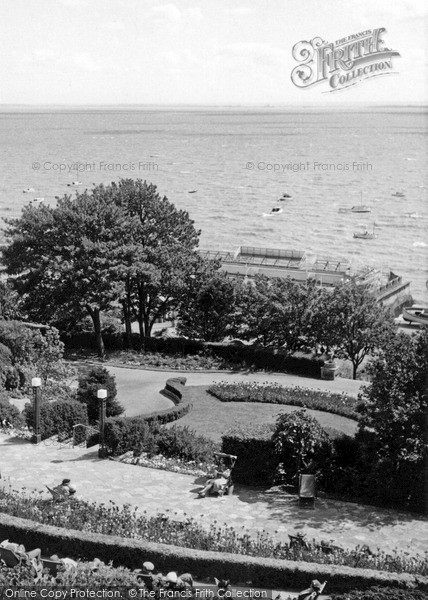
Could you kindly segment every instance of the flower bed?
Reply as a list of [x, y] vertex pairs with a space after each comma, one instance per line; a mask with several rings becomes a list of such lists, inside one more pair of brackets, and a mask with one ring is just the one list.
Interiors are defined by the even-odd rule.
[[310, 409], [328, 412], [349, 418], [358, 421], [357, 407], [361, 401], [354, 397], [349, 395], [309, 389], [300, 387], [284, 387], [277, 383], [239, 382], [234, 383], [220, 382], [209, 387], [208, 392], [223, 402], [251, 402], [292, 405]]
[[161, 470], [166, 470], [179, 473], [197, 476], [204, 476], [214, 471], [215, 467], [214, 463], [207, 463], [192, 461], [186, 461], [175, 458], [169, 458], [160, 454], [152, 456], [145, 452], [141, 454], [137, 461], [137, 463], [132, 451], [130, 451], [115, 459], [111, 457], [111, 460], [114, 460], [128, 464], [135, 464], [138, 466], [153, 468]]
[[398, 551], [391, 556], [379, 551], [370, 555], [357, 548], [350, 550], [335, 551], [331, 554], [326, 554], [319, 548], [291, 548], [286, 544], [274, 539], [264, 531], [258, 533], [256, 537], [251, 537], [243, 526], [240, 531], [215, 521], [206, 529], [193, 518], [188, 518], [184, 521], [179, 521], [175, 514], [159, 514], [155, 516], [149, 516], [128, 505], [120, 507], [111, 501], [106, 504], [100, 504], [76, 500], [69, 503], [56, 504], [42, 498], [42, 492], [28, 494], [25, 490], [21, 492], [0, 490], [0, 512], [41, 523], [78, 531], [119, 536], [130, 539], [172, 545], [185, 548], [213, 551], [219, 553], [227, 553], [295, 561], [302, 561], [327, 565], [341, 565], [400, 573], [428, 574], [428, 555], [411, 557]]

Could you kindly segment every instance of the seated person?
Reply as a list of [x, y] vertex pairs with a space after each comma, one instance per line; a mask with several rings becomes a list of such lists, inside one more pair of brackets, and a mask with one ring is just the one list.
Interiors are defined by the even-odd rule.
[[169, 572], [166, 576], [164, 583], [164, 587], [168, 589], [175, 590], [184, 590], [193, 588], [193, 576], [189, 573], [185, 573], [179, 576], [178, 577], [176, 572]]
[[323, 585], [317, 580], [312, 580], [309, 588], [299, 593], [298, 600], [316, 600], [323, 589], [325, 584]]
[[142, 566], [142, 569], [137, 569], [133, 572], [135, 572], [140, 583], [144, 584], [146, 588], [150, 591], [152, 591], [158, 587], [160, 583], [163, 578], [162, 573], [154, 574], [154, 564], [149, 561], [145, 561]]
[[48, 490], [53, 494], [55, 500], [59, 501], [64, 500], [72, 496], [76, 493], [76, 487], [71, 484], [71, 479], [63, 479], [62, 483], [52, 489], [47, 486]]
[[24, 545], [11, 542], [9, 540], [5, 540], [1, 542], [0, 546], [9, 550], [14, 553], [17, 558], [21, 561], [26, 562], [31, 562], [36, 572], [36, 580], [41, 578], [43, 570], [43, 565], [41, 559], [41, 549], [37, 548], [33, 550], [27, 552]]
[[214, 478], [208, 479], [205, 486], [202, 490], [198, 492], [198, 497], [204, 497], [208, 493], [217, 493], [221, 491], [228, 484], [231, 474], [231, 469], [227, 468], [223, 465], [219, 465], [219, 470], [217, 470]]

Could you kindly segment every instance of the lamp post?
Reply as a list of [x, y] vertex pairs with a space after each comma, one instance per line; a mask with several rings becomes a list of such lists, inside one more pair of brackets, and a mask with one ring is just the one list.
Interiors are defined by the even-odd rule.
[[106, 414], [106, 407], [107, 389], [99, 389], [97, 392], [97, 397], [99, 401], [99, 416], [100, 438], [100, 445], [98, 454], [99, 458], [105, 458], [107, 455], [107, 451], [105, 447], [105, 442], [104, 433]]
[[33, 404], [34, 412], [34, 419], [33, 423], [34, 427], [34, 431], [32, 441], [35, 445], [41, 442], [40, 424], [40, 412], [41, 378], [36, 377], [31, 379], [31, 383], [33, 390], [34, 406]]

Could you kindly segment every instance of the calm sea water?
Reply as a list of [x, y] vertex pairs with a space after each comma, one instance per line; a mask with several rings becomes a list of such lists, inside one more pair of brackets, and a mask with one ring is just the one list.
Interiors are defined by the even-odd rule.
[[[417, 301], [427, 302], [428, 256], [428, 204], [426, 200], [427, 178], [426, 110], [413, 108], [379, 109], [371, 112], [355, 111], [229, 109], [219, 110], [59, 110], [0, 112], [0, 217], [18, 216], [22, 207], [34, 197], [44, 197], [46, 202], [55, 202], [54, 197], [75, 191], [66, 185], [77, 180], [81, 182], [80, 190], [100, 182], [108, 183], [121, 177], [140, 177], [156, 184], [160, 193], [188, 212], [202, 232], [200, 246], [207, 249], [234, 250], [239, 244], [305, 250], [320, 256], [349, 260], [354, 267], [366, 265], [388, 268], [412, 281], [411, 290]], [[361, 203], [372, 206], [372, 212], [365, 214], [341, 214], [337, 209]], [[374, 225], [378, 238], [372, 240], [355, 240], [352, 233]], [[282, 214], [269, 216], [272, 207], [282, 205]], [[294, 197], [279, 204], [278, 199], [285, 191]], [[34, 188], [34, 193], [24, 194], [24, 188]], [[392, 196], [401, 191], [405, 197]]]

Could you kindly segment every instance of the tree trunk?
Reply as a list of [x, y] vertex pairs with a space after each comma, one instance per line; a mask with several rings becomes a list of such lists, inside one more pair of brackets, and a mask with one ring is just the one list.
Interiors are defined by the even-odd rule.
[[132, 349], [133, 344], [132, 343], [132, 330], [130, 312], [128, 303], [126, 299], [122, 299], [122, 304], [124, 320], [126, 335], [126, 343], [128, 349]]
[[358, 365], [356, 362], [352, 361], [353, 367], [353, 380], [355, 380], [357, 379], [357, 375]]
[[95, 335], [96, 339], [96, 343], [98, 355], [100, 358], [104, 358], [105, 354], [105, 348], [103, 339], [102, 335], [100, 315], [101, 313], [99, 308], [93, 309], [90, 305], [85, 305], [90, 315], [93, 322]]

